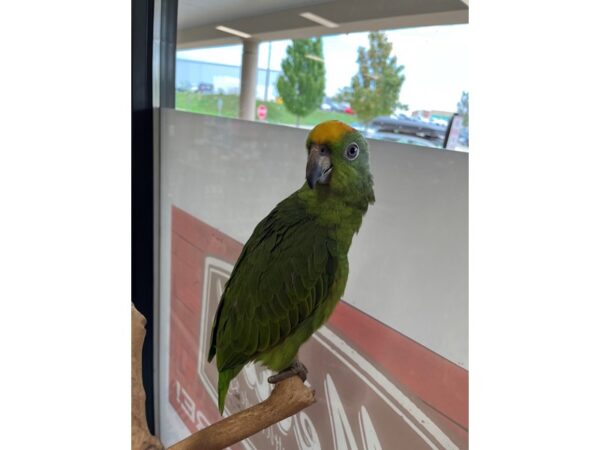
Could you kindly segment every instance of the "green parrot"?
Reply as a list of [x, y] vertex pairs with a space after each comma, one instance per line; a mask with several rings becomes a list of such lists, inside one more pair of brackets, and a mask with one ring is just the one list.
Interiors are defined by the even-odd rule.
[[297, 374], [305, 381], [307, 369], [297, 358], [299, 347], [328, 319], [344, 292], [349, 272], [347, 255], [354, 235], [359, 229], [369, 205], [375, 201], [367, 142], [357, 130], [339, 121], [327, 121], [318, 125], [309, 133], [306, 143], [308, 158], [306, 169], [306, 181], [303, 186], [278, 204], [256, 227], [243, 249], [226, 284], [213, 321], [208, 361], [212, 361], [215, 355], [219, 373], [218, 390], [219, 410], [222, 414], [230, 382], [248, 362], [256, 361], [279, 373], [270, 377], [268, 382], [275, 383]]

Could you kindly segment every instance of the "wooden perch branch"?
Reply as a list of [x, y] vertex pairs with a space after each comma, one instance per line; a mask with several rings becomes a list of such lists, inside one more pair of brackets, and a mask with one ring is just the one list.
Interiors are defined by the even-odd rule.
[[145, 329], [146, 319], [132, 304], [131, 308], [132, 314], [132, 368], [131, 372], [132, 394], [132, 450], [163, 450], [164, 448], [160, 441], [150, 433], [147, 424], [145, 408], [146, 395], [144, 389], [142, 379], [142, 348], [146, 332]]
[[[297, 375], [278, 383], [266, 400], [245, 410], [239, 412], [193, 434], [169, 448], [169, 450], [222, 450], [233, 444], [251, 436], [268, 427], [297, 413], [315, 402], [315, 395], [314, 390], [308, 388]], [[146, 319], [132, 306], [132, 450], [163, 450], [164, 448], [157, 438], [151, 435], [148, 430], [145, 413], [145, 393], [143, 389], [141, 367], [141, 359]]]
[[195, 433], [169, 448], [169, 450], [221, 450], [254, 434], [302, 410], [315, 402], [315, 395], [314, 390], [309, 389], [298, 376], [293, 376], [277, 384], [268, 399], [245, 410], [239, 412], [208, 427]]

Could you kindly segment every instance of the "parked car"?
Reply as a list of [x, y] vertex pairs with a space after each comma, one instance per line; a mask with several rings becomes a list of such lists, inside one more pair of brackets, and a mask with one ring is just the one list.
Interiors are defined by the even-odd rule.
[[406, 144], [418, 145], [433, 148], [441, 148], [442, 144], [442, 141], [432, 140], [404, 134], [384, 132], [372, 132], [367, 134], [367, 138], [382, 140], [391, 141], [399, 143]]
[[370, 122], [368, 128], [376, 132], [404, 134], [414, 135], [419, 137], [437, 140], [443, 140], [446, 132], [446, 127], [436, 124], [423, 122], [423, 121], [401, 114], [395, 117], [387, 117], [383, 116], [377, 117]]
[[325, 97], [322, 102], [321, 107], [322, 110], [329, 111], [336, 111], [339, 107], [338, 103], [333, 100], [333, 99]]
[[[352, 110], [349, 103], [345, 102], [337, 102], [330, 98], [324, 98], [320, 108], [326, 111], [331, 111], [344, 113], [345, 112], [349, 114], [355, 114]], [[352, 112], [346, 112], [351, 110]]]

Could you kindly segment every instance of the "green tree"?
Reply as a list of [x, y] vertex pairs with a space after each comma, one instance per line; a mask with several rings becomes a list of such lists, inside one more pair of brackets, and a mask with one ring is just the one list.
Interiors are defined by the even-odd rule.
[[291, 113], [296, 115], [298, 125], [301, 117], [305, 117], [320, 106], [324, 97], [325, 81], [325, 70], [323, 56], [322, 40], [320, 38], [295, 40], [286, 48], [287, 55], [282, 62], [282, 73], [277, 82], [277, 88], [285, 106]]
[[403, 73], [404, 65], [398, 65], [396, 56], [391, 56], [392, 46], [384, 32], [369, 32], [369, 50], [359, 46], [357, 61], [359, 65], [359, 72], [351, 80], [350, 97], [351, 106], [355, 110], [360, 121], [366, 123], [380, 115], [391, 115], [396, 108], [408, 109], [407, 105], [400, 104], [398, 99], [401, 87], [406, 78]]
[[460, 100], [457, 105], [457, 112], [462, 118], [462, 125], [468, 128], [469, 120], [469, 93], [464, 91], [463, 90]]

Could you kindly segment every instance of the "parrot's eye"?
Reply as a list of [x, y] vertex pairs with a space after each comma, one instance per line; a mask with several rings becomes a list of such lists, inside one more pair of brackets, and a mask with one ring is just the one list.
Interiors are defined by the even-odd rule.
[[359, 153], [359, 148], [357, 144], [355, 143], [351, 143], [346, 149], [344, 154], [345, 158], [351, 161], [356, 159], [358, 157]]

